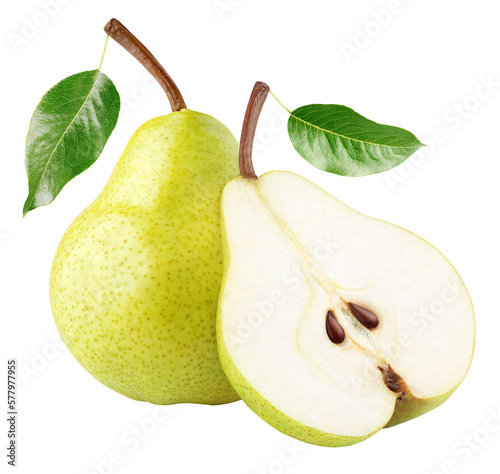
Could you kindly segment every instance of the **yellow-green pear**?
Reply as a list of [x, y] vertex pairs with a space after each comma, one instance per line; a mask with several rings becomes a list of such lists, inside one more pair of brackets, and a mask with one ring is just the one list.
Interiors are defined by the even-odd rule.
[[218, 295], [222, 276], [222, 249], [220, 233], [220, 196], [224, 185], [238, 174], [238, 143], [229, 130], [213, 117], [187, 109], [177, 87], [149, 51], [117, 20], [111, 20], [104, 30], [136, 57], [155, 76], [167, 93], [173, 109], [171, 114], [155, 118], [142, 125], [131, 138], [106, 186], [98, 197], [68, 228], [56, 252], [50, 280], [50, 296], [53, 315], [62, 339], [80, 364], [104, 385], [130, 398], [158, 404], [170, 404], [183, 402], [217, 404], [232, 402], [239, 398], [227, 380], [221, 368], [216, 348], [215, 321]]
[[221, 291], [217, 324], [219, 353], [224, 371], [237, 392], [251, 409], [275, 428], [302, 441], [324, 446], [345, 446], [364, 440], [383, 428], [407, 421], [431, 410], [447, 400], [467, 374], [474, 351], [475, 325], [472, 305], [463, 281], [448, 260], [425, 240], [399, 227], [358, 213], [300, 176], [286, 171], [273, 171], [257, 177], [252, 167], [251, 150], [257, 119], [268, 91], [266, 84], [257, 82], [247, 109], [240, 146], [240, 176], [226, 185], [222, 198], [225, 273]]

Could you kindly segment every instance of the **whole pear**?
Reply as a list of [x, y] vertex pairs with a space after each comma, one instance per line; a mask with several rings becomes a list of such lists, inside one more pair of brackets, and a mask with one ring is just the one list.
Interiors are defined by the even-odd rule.
[[61, 337], [79, 363], [104, 385], [130, 398], [158, 404], [170, 404], [183, 402], [217, 404], [232, 402], [239, 398], [225, 377], [218, 359], [215, 331], [217, 302], [222, 276], [222, 255], [220, 231], [220, 197], [224, 185], [238, 174], [238, 143], [229, 130], [213, 117], [187, 109], [177, 87], [147, 49], [116, 19], [106, 25], [106, 32], [139, 59], [160, 82], [167, 92], [174, 112], [148, 121], [135, 132], [124, 151], [109, 181], [99, 196], [68, 228], [56, 252], [50, 280], [50, 298], [54, 318]]

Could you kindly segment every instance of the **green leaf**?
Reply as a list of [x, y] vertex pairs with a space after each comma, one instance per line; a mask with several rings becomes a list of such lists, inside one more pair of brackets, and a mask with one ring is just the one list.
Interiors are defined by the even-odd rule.
[[293, 145], [297, 152], [310, 163], [319, 169], [344, 176], [363, 176], [378, 173], [392, 168], [403, 162], [423, 145], [413, 134], [403, 129], [377, 123], [367, 119], [348, 107], [337, 105], [314, 104], [301, 107], [291, 112], [288, 122], [288, 132]]
[[26, 145], [26, 168], [29, 185], [29, 194], [24, 205], [23, 214], [40, 206], [49, 204], [69, 181], [92, 165], [98, 158], [117, 122], [120, 108], [120, 97], [112, 81], [97, 69], [73, 75], [63, 80], [49, 90], [43, 97], [31, 119]]

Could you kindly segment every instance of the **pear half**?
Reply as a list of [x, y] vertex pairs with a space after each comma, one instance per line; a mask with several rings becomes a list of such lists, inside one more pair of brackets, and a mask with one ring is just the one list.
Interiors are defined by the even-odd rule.
[[281, 432], [306, 442], [326, 446], [343, 446], [360, 442], [382, 429], [414, 418], [442, 404], [463, 380], [470, 366], [474, 350], [475, 326], [472, 304], [464, 283], [448, 260], [425, 240], [397, 226], [360, 214], [308, 181], [290, 172], [274, 171], [257, 178], [251, 175], [234, 179], [223, 189], [222, 204], [225, 274], [220, 296], [217, 326], [218, 348], [222, 367], [235, 390], [253, 411]]

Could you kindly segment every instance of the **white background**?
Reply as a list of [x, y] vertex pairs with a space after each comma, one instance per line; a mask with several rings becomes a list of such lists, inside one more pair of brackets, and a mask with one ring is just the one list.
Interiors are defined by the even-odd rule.
[[[5, 4], [0, 18], [2, 58], [1, 90], [0, 255], [2, 366], [8, 358], [17, 357], [22, 368], [19, 381], [19, 447], [17, 472], [63, 474], [162, 472], [256, 473], [403, 472], [409, 474], [499, 472], [500, 402], [499, 226], [498, 221], [500, 158], [497, 145], [500, 131], [499, 3], [494, 0], [386, 0], [296, 1], [289, 0], [107, 1], [49, 0], [50, 14], [44, 13], [43, 0], [27, 0]], [[48, 275], [57, 243], [73, 218], [95, 198], [106, 182], [130, 135], [147, 119], [170, 112], [161, 88], [152, 84], [143, 68], [116, 44], [110, 41], [103, 69], [115, 82], [124, 102], [120, 122], [97, 163], [65, 187], [53, 204], [20, 217], [28, 186], [24, 168], [24, 143], [30, 117], [42, 95], [63, 77], [98, 66], [105, 38], [102, 27], [113, 16], [119, 18], [154, 52], [178, 83], [190, 108], [216, 116], [238, 137], [246, 103], [254, 81], [265, 80], [289, 109], [314, 102], [343, 104], [374, 120], [407, 128], [430, 146], [394, 171], [364, 178], [344, 178], [316, 170], [295, 153], [286, 135], [283, 111], [270, 96], [259, 125], [255, 157], [257, 172], [284, 168], [303, 175], [359, 211], [404, 226], [430, 241], [446, 254], [464, 278], [474, 302], [478, 327], [475, 359], [466, 381], [446, 404], [417, 420], [383, 431], [367, 441], [349, 448], [323, 448], [296, 442], [266, 425], [241, 402], [219, 407], [180, 405], [164, 409], [127, 399], [106, 388], [85, 372], [58, 339], [48, 300]], [[5, 421], [0, 434], [3, 447], [7, 442]], [[479, 85], [490, 81], [490, 91]]]

